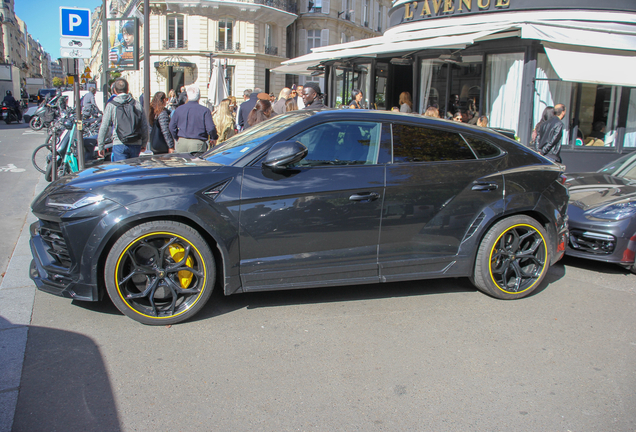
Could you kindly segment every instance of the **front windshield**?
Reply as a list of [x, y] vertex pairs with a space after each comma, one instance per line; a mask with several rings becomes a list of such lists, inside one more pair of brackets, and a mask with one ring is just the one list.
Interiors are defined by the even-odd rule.
[[632, 152], [608, 164], [599, 170], [598, 172], [604, 174], [612, 175], [620, 177], [625, 177], [629, 179], [636, 179], [636, 153]]
[[288, 113], [276, 116], [271, 119], [256, 125], [236, 135], [205, 153], [200, 157], [209, 161], [223, 165], [231, 165], [239, 159], [275, 134], [280, 132], [286, 128], [305, 119], [314, 113], [310, 111], [295, 111]]

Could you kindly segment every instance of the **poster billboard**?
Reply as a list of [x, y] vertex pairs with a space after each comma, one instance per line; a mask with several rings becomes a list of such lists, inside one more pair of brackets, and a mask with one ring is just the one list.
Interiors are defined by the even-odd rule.
[[139, 24], [137, 18], [117, 18], [115, 19], [108, 19], [108, 70], [139, 70]]

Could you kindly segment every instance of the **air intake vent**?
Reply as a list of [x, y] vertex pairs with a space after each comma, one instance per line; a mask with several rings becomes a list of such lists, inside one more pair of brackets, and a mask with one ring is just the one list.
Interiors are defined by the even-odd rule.
[[231, 181], [231, 179], [228, 179], [215, 185], [203, 193], [205, 195], [213, 200], [215, 200], [219, 195]]
[[473, 236], [484, 219], [485, 215], [482, 211], [467, 231], [462, 241], [462, 243], [463, 243]]

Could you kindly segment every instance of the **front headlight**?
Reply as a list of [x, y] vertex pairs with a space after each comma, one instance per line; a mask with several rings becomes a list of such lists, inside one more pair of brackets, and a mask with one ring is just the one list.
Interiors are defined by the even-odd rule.
[[62, 210], [73, 210], [103, 201], [105, 198], [101, 195], [95, 195], [82, 192], [68, 192], [70, 193], [53, 194], [48, 196], [45, 202], [47, 206], [58, 208]]
[[589, 215], [597, 218], [611, 220], [620, 220], [632, 217], [636, 214], [636, 201], [626, 201], [624, 202], [614, 203], [586, 212]]

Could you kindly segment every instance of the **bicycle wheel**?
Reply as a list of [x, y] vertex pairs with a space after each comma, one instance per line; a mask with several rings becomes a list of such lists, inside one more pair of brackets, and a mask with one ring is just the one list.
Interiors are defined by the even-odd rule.
[[42, 144], [35, 149], [32, 156], [32, 162], [35, 169], [41, 173], [46, 173], [47, 164], [51, 158], [52, 150], [50, 144]]

